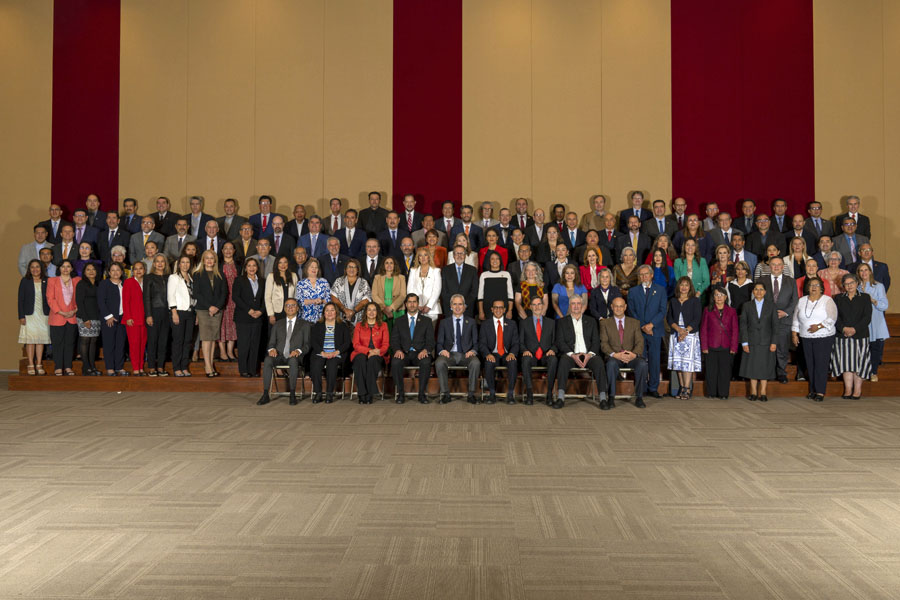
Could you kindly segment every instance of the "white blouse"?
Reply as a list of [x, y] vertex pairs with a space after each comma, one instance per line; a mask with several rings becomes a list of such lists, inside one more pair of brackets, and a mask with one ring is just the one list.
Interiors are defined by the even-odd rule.
[[[824, 295], [814, 302], [810, 301], [809, 296], [804, 296], [799, 299], [794, 312], [791, 330], [798, 333], [800, 337], [811, 338], [824, 338], [835, 335], [835, 325], [838, 314], [837, 308], [831, 297]], [[809, 326], [821, 323], [823, 327], [814, 332], [808, 332]]]
[[440, 299], [442, 287], [441, 270], [435, 267], [430, 267], [425, 278], [421, 277], [419, 268], [414, 268], [410, 270], [407, 284], [407, 293], [414, 293], [418, 295], [420, 307], [429, 307], [429, 311], [426, 316], [435, 321], [441, 313], [441, 304]]

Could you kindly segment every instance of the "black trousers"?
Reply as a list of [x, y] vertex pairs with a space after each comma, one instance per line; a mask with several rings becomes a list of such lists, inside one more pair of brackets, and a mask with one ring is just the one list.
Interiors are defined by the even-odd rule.
[[151, 314], [149, 315], [153, 320], [153, 326], [147, 326], [147, 367], [150, 369], [160, 369], [165, 367], [167, 346], [169, 340], [171, 325], [170, 311], [164, 307], [151, 308]]
[[378, 393], [377, 382], [378, 375], [384, 366], [384, 358], [380, 356], [367, 356], [363, 354], [358, 354], [352, 361], [353, 371], [358, 388], [359, 397], [372, 396]]
[[[504, 366], [507, 370], [507, 396], [510, 397], [514, 395], [515, 386], [518, 370], [518, 360], [507, 360], [496, 353], [491, 354], [496, 359], [495, 362], [484, 360], [484, 377], [491, 395], [496, 395], [495, 375], [495, 371], [498, 366]], [[509, 352], [506, 356], [510, 356]]]
[[97, 350], [97, 342], [98, 336], [94, 336], [92, 337], [80, 337], [79, 342], [80, 352], [83, 366], [82, 371], [82, 375], [87, 375], [91, 369], [95, 369]]
[[[587, 362], [586, 366], [591, 373], [597, 385], [597, 388], [600, 393], [605, 393], [609, 386], [603, 360], [600, 356], [595, 355]], [[575, 360], [567, 355], [563, 355], [559, 357], [557, 376], [559, 389], [565, 393], [571, 369], [576, 367]]]
[[732, 372], [732, 364], [734, 355], [727, 349], [719, 348], [709, 348], [706, 358], [705, 379], [705, 394], [708, 396], [728, 398], [730, 391], [730, 384]]
[[552, 395], [554, 383], [556, 379], [558, 360], [557, 355], [549, 355], [544, 354], [540, 360], [533, 356], [521, 356], [521, 366], [525, 388], [528, 393], [533, 389], [532, 368], [536, 366], [547, 367], [547, 382], [546, 395], [549, 399]]
[[124, 369], [125, 351], [127, 340], [125, 326], [121, 322], [121, 315], [115, 318], [115, 324], [112, 326], [107, 325], [106, 321], [101, 319], [101, 335], [104, 353], [104, 360], [107, 371], [120, 371]]
[[878, 368], [882, 363], [885, 341], [883, 340], [870, 340], [870, 346], [869, 344], [872, 367], [872, 374], [878, 375]]
[[313, 393], [318, 394], [322, 392], [322, 386], [321, 381], [323, 369], [324, 369], [327, 382], [326, 393], [330, 395], [334, 393], [338, 373], [345, 358], [342, 356], [326, 359], [319, 355], [311, 355], [310, 362], [310, 376], [312, 380]]
[[776, 375], [779, 377], [786, 376], [786, 368], [788, 364], [790, 346], [791, 344], [791, 317], [788, 317], [783, 320], [780, 319], [778, 324], [775, 329], [773, 340], [776, 345]]
[[406, 352], [403, 359], [391, 358], [391, 370], [393, 381], [399, 397], [403, 397], [405, 394], [403, 379], [405, 366], [419, 366], [419, 386], [418, 391], [419, 395], [425, 395], [427, 390], [427, 386], [430, 375], [432, 360], [429, 354], [420, 361], [417, 357], [418, 351]]
[[251, 323], [236, 322], [236, 345], [238, 357], [238, 361], [239, 373], [257, 374], [259, 362], [258, 358], [262, 327], [261, 319]]
[[184, 311], [177, 311], [179, 319], [179, 324], [172, 323], [171, 331], [172, 335], [172, 357], [173, 369], [183, 371], [189, 369], [190, 360], [192, 352], [192, 340], [195, 317], [194, 310]]
[[647, 389], [648, 381], [648, 364], [645, 358], [638, 356], [629, 363], [624, 363], [614, 358], [608, 357], [606, 365], [606, 372], [609, 388], [609, 398], [614, 399], [616, 391], [616, 380], [619, 374], [620, 369], [624, 367], [630, 367], [634, 369], [635, 385], [635, 396], [642, 399]]
[[811, 338], [801, 337], [801, 343], [807, 363], [808, 373], [808, 385], [809, 393], [825, 395], [828, 380], [830, 360], [834, 343], [834, 336], [820, 338]]
[[50, 333], [52, 348], [53, 359], [57, 370], [71, 369], [74, 357], [76, 339], [78, 334], [77, 325], [71, 323], [67, 323], [59, 326], [50, 326]]

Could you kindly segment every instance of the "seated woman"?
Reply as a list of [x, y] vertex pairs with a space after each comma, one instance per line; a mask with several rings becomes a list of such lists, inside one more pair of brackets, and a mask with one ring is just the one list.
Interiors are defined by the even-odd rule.
[[322, 402], [322, 373], [324, 369], [327, 380], [325, 403], [333, 403], [337, 376], [350, 348], [352, 333], [350, 329], [342, 322], [338, 308], [332, 301], [324, 304], [322, 320], [312, 326], [310, 337], [310, 376], [312, 380], [313, 392], [313, 405]]
[[377, 393], [377, 375], [384, 369], [389, 347], [389, 334], [387, 326], [382, 319], [382, 312], [376, 302], [368, 302], [364, 309], [364, 319], [355, 325], [352, 341], [353, 349], [351, 356], [353, 370], [358, 389], [359, 404], [372, 404], [374, 393]]

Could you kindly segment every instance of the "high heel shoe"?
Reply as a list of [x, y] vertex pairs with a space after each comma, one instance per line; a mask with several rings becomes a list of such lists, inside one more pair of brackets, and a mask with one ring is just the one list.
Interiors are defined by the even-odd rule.
[[757, 400], [757, 396], [752, 394], [748, 396], [748, 400], [751, 401], [755, 401]]

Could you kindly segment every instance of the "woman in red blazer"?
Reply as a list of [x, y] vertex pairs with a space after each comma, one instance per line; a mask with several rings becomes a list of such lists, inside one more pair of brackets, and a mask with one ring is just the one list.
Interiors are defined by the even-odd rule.
[[122, 318], [126, 328], [126, 334], [129, 346], [129, 353], [134, 376], [143, 376], [144, 357], [147, 341], [147, 328], [145, 322], [145, 313], [143, 297], [143, 281], [146, 268], [142, 261], [138, 261], [132, 267], [132, 276], [124, 281], [122, 289], [123, 314]]
[[485, 257], [490, 250], [500, 255], [502, 263], [502, 269], [506, 270], [508, 262], [508, 252], [507, 248], [503, 247], [498, 244], [499, 240], [499, 235], [495, 229], [488, 229], [484, 236], [488, 244], [479, 250], [479, 274], [490, 269], [485, 269]]
[[387, 325], [382, 320], [382, 313], [375, 302], [369, 302], [364, 309], [365, 318], [355, 326], [352, 341], [353, 350], [351, 356], [354, 375], [358, 386], [359, 404], [371, 404], [373, 395], [377, 392], [377, 376], [384, 366], [389, 344], [389, 333]]
[[50, 278], [47, 285], [47, 301], [50, 308], [48, 319], [55, 366], [55, 375], [75, 375], [72, 365], [77, 334], [77, 309], [75, 289], [81, 277], [74, 277], [74, 268], [72, 262], [67, 259], [62, 261], [58, 268], [59, 276]]

